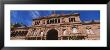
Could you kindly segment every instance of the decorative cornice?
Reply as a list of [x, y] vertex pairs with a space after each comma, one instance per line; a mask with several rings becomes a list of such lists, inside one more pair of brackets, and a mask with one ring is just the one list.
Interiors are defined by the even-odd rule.
[[57, 14], [53, 16], [49, 15], [51, 16], [45, 16], [44, 18], [44, 16], [34, 19], [33, 18], [33, 22], [35, 20], [47, 19], [54, 18], [65, 17], [76, 16], [80, 16], [80, 14], [78, 13], [74, 14], [67, 14], [59, 15]]

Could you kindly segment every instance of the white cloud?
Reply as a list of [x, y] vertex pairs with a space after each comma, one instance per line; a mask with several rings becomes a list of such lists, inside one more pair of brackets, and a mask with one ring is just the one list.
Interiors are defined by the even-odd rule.
[[39, 12], [37, 11], [31, 11], [30, 13], [32, 16], [32, 18], [38, 18], [36, 17], [40, 16]]

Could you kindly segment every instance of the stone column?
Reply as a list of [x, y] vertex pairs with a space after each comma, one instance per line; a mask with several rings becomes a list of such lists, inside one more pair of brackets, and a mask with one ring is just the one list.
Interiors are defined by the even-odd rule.
[[63, 19], [62, 21], [63, 18], [60, 18], [60, 23], [63, 23]]

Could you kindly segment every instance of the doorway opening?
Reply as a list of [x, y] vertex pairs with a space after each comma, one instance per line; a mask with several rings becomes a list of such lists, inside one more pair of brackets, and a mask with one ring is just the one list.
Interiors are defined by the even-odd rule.
[[58, 40], [58, 31], [54, 29], [52, 29], [48, 31], [47, 34], [46, 39], [49, 40]]

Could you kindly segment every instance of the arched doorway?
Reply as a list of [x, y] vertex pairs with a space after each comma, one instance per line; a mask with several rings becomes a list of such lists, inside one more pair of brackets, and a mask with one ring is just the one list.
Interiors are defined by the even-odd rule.
[[54, 29], [52, 29], [48, 31], [47, 34], [46, 39], [49, 40], [58, 40], [58, 31]]

